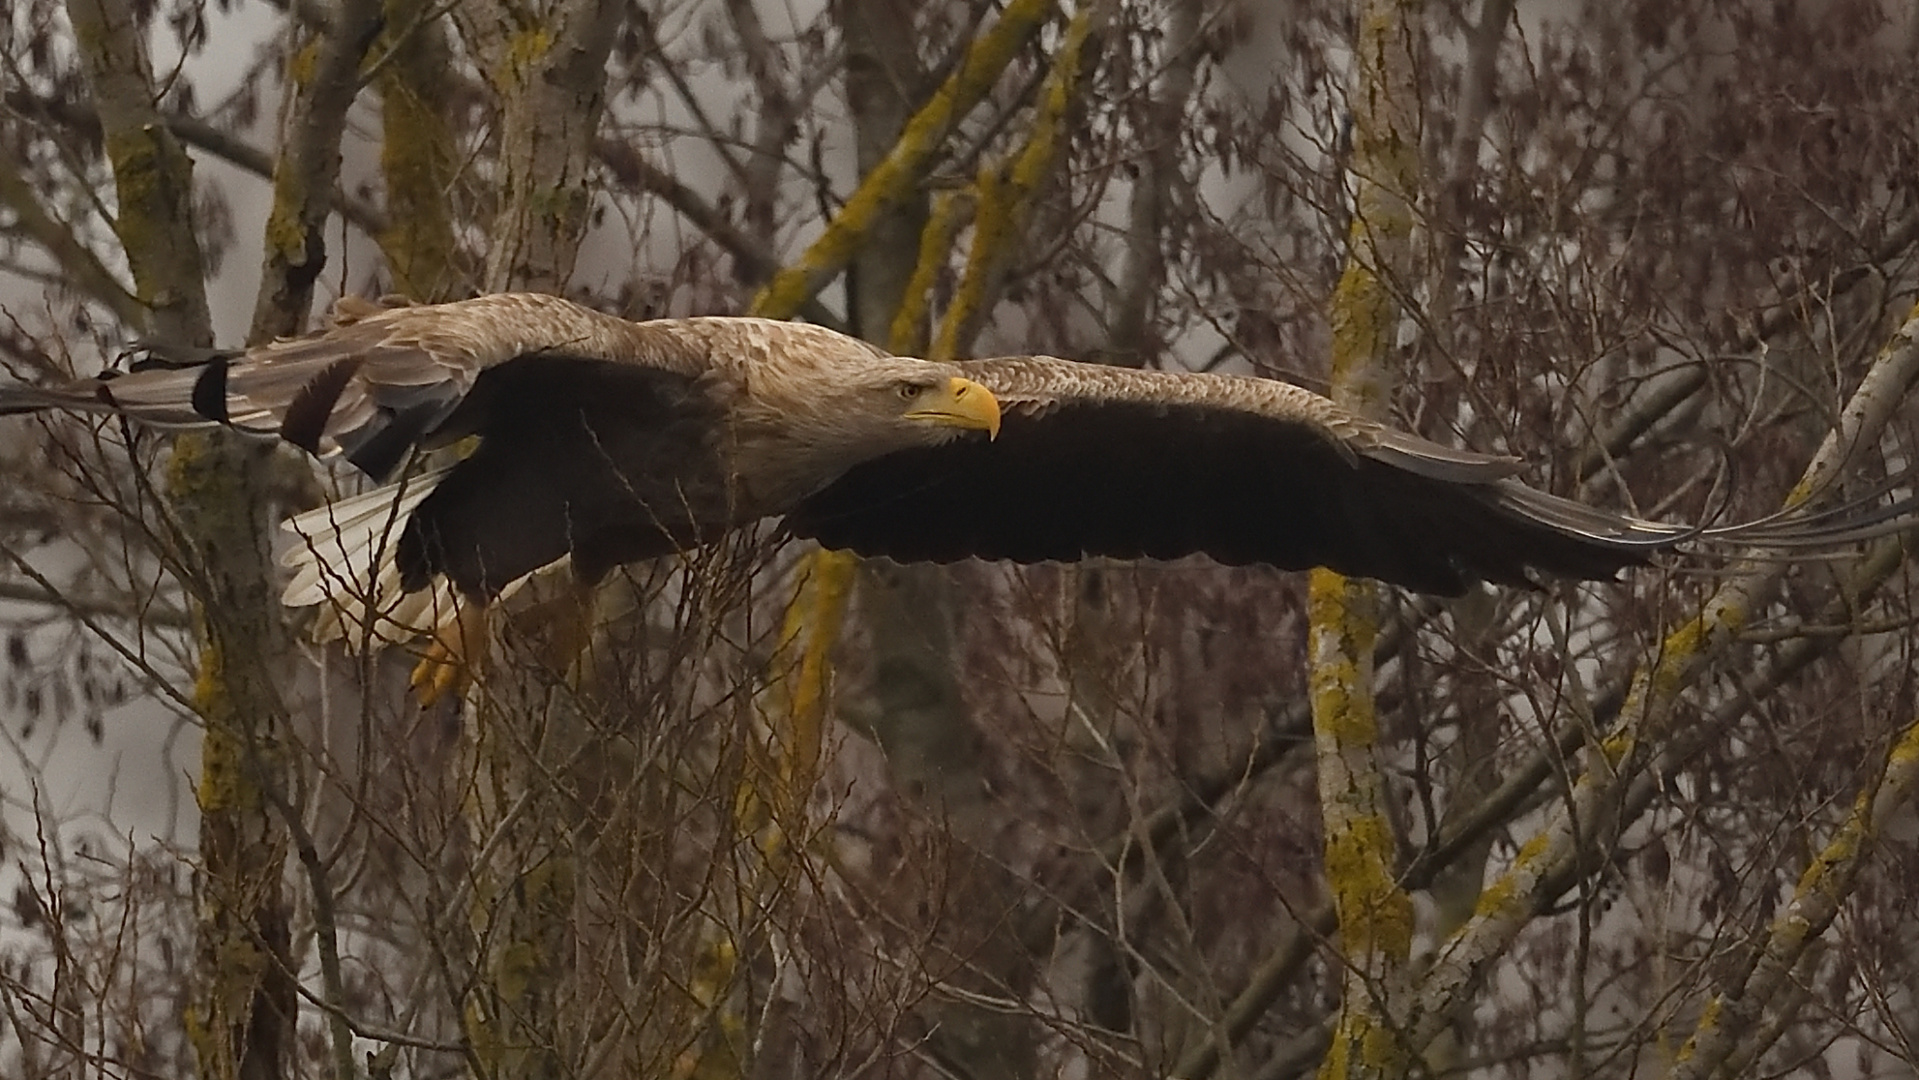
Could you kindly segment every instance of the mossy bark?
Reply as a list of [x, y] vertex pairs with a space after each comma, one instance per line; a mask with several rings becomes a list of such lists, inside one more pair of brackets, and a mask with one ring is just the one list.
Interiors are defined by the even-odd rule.
[[[581, 781], [582, 749], [594, 736], [576, 701], [554, 699], [533, 670], [485, 672], [482, 657], [481, 681], [468, 708], [466, 822], [478, 863], [470, 867], [476, 895], [469, 910], [474, 979], [464, 998], [464, 1020], [476, 1067], [499, 1080], [575, 1075], [601, 1016], [585, 1007], [581, 958], [588, 936], [579, 903], [594, 868], [578, 854], [588, 822], [573, 789]], [[517, 289], [563, 294], [588, 227], [593, 198], [593, 153], [605, 102], [608, 58], [627, 8], [613, 0], [546, 0], [532, 5], [501, 2], [464, 3], [451, 9], [469, 53], [476, 58], [500, 106], [498, 202], [479, 285], [486, 291]], [[417, 261], [411, 271], [435, 269]]]
[[385, 61], [376, 83], [382, 102], [381, 162], [390, 224], [376, 238], [393, 274], [395, 289], [415, 301], [430, 302], [453, 298], [457, 291], [456, 256], [451, 199], [457, 167], [455, 140], [445, 104], [451, 96], [454, 82], [444, 27], [431, 0], [386, 0], [384, 7], [386, 29], [378, 44]]
[[[1390, 795], [1376, 754], [1379, 734], [1373, 699], [1373, 648], [1380, 616], [1379, 586], [1318, 569], [1310, 575], [1310, 674], [1327, 881], [1338, 917], [1344, 965], [1340, 1008], [1321, 1078], [1405, 1076], [1414, 1058], [1398, 1021], [1405, 1002], [1412, 931], [1412, 902], [1396, 882], [1397, 839], [1389, 812]], [[1417, 196], [1418, 108], [1413, 79], [1423, 47], [1420, 4], [1405, 0], [1360, 0], [1356, 48], [1357, 70], [1352, 102], [1355, 132], [1351, 168], [1354, 207], [1346, 263], [1332, 298], [1332, 397], [1352, 409], [1373, 417], [1383, 412], [1401, 313], [1396, 283], [1411, 280], [1413, 204]]]
[[[178, 564], [196, 598], [201, 647], [194, 699], [205, 724], [202, 767], [197, 990], [187, 1024], [203, 1076], [271, 1080], [286, 1075], [293, 1042], [297, 998], [287, 958], [288, 912], [284, 894], [285, 835], [266, 806], [259, 785], [278, 782], [280, 704], [269, 673], [279, 636], [258, 499], [259, 453], [217, 433], [177, 439], [167, 477], [169, 502], [180, 530]], [[137, 331], [157, 341], [190, 346], [211, 345], [212, 331], [204, 285], [205, 263], [193, 225], [191, 162], [158, 113], [141, 27], [129, 5], [108, 0], [72, 0], [67, 7], [95, 101], [116, 194], [115, 230], [125, 250], [146, 320]]]

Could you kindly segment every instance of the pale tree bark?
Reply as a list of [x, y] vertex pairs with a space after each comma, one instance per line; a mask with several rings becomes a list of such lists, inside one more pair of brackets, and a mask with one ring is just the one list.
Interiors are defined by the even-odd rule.
[[[799, 113], [806, 102], [797, 99], [785, 76], [782, 55], [765, 32], [755, 0], [726, 0], [726, 8], [758, 99], [751, 156], [738, 170], [745, 190], [745, 222], [754, 234], [770, 237], [776, 234], [780, 181], [786, 171], [786, 150], [798, 133]], [[866, 167], [866, 146], [855, 127], [862, 173]], [[847, 64], [856, 64], [858, 44], [849, 36]], [[859, 115], [861, 103], [854, 97], [854, 113]]]
[[[1412, 903], [1396, 881], [1396, 834], [1377, 748], [1379, 741], [1372, 660], [1380, 615], [1379, 586], [1320, 569], [1311, 572], [1309, 661], [1327, 881], [1338, 917], [1342, 973], [1339, 1017], [1320, 1074], [1323, 1078], [1404, 1076], [1411, 1061], [1408, 1044], [1399, 1036], [1412, 932]], [[1407, 0], [1360, 0], [1357, 14], [1356, 81], [1351, 100], [1354, 134], [1350, 172], [1354, 202], [1345, 267], [1332, 298], [1332, 397], [1363, 415], [1382, 415], [1400, 321], [1399, 283], [1411, 280], [1413, 204], [1418, 195], [1419, 105], [1414, 75], [1424, 56], [1421, 4]]]
[[191, 222], [191, 163], [157, 112], [151, 65], [131, 5], [111, 0], [71, 0], [67, 8], [93, 95], [110, 164], [113, 168], [118, 202], [115, 230], [128, 255], [135, 282], [135, 294], [148, 312], [144, 331], [168, 342], [194, 347], [212, 345], [212, 331], [204, 285], [205, 263]]
[[328, 27], [314, 36], [311, 63], [293, 65], [293, 104], [273, 170], [273, 201], [265, 227], [265, 252], [249, 340], [260, 341], [292, 334], [302, 329], [312, 304], [315, 284], [326, 263], [326, 232], [340, 171], [340, 142], [348, 109], [358, 94], [358, 68], [382, 22], [380, 0], [343, 0]]
[[[282, 892], [285, 836], [261, 798], [260, 785], [276, 783], [277, 758], [268, 749], [280, 707], [257, 643], [273, 641], [273, 622], [264, 571], [263, 529], [248, 504], [253, 491], [246, 472], [232, 469], [247, 456], [220, 436], [193, 436], [176, 443], [168, 483], [186, 550], [182, 554], [196, 597], [202, 651], [194, 701], [206, 724], [200, 800], [202, 815], [198, 972], [203, 982], [189, 1026], [203, 1076], [271, 1080], [284, 1075], [293, 1035], [295, 1003], [286, 957], [288, 914]], [[212, 331], [204, 286], [204, 262], [192, 221], [192, 164], [155, 109], [152, 71], [133, 10], [114, 0], [74, 0], [67, 8], [94, 96], [119, 201], [114, 225], [133, 272], [136, 296], [149, 312], [140, 331], [161, 342], [194, 347], [212, 345]]]
[[614, 0], [548, 0], [536, 5], [464, 4], [453, 7], [465, 40], [502, 107], [499, 155], [501, 164], [500, 211], [493, 226], [481, 286], [484, 291], [515, 289], [564, 293], [583, 237], [592, 201], [590, 166], [606, 93], [606, 62], [625, 7]]
[[[575, 798], [582, 748], [591, 737], [584, 719], [570, 703], [547, 700], [535, 671], [483, 671], [468, 711], [465, 758], [467, 825], [476, 859], [469, 945], [474, 980], [461, 1009], [477, 1066], [502, 1080], [571, 1076], [590, 1052], [584, 1041], [595, 1018], [584, 1014], [579, 962], [583, 945], [579, 902], [589, 869], [577, 855], [581, 807]], [[593, 198], [591, 168], [607, 88], [607, 62], [625, 7], [613, 0], [551, 0], [531, 8], [512, 4], [465, 4], [454, 9], [463, 37], [500, 105], [498, 209], [490, 236], [480, 290], [564, 292], [585, 234]]]
[[[294, 1035], [296, 992], [288, 955], [289, 915], [282, 881], [288, 842], [281, 704], [271, 674], [285, 642], [273, 595], [261, 495], [266, 486], [267, 453], [220, 434], [177, 439], [168, 469], [169, 496], [185, 547], [183, 565], [198, 598], [202, 647], [194, 700], [206, 724], [202, 753], [200, 977], [204, 980], [191, 1028], [202, 1073], [213, 1077], [275, 1078], [286, 1074]], [[76, 0], [68, 9], [95, 94], [98, 119], [120, 197], [116, 229], [135, 274], [136, 295], [151, 311], [142, 332], [162, 343], [194, 347], [212, 344], [202, 259], [193, 224], [190, 163], [154, 104], [152, 75], [132, 9], [109, 0]], [[304, 315], [324, 252], [311, 242], [325, 222], [337, 172], [338, 140], [363, 41], [332, 39], [324, 44], [309, 83], [295, 98], [291, 125], [300, 133], [276, 167], [274, 224], [296, 239], [270, 248], [254, 337], [290, 331]], [[350, 20], [341, 22], [364, 33], [369, 19]]]

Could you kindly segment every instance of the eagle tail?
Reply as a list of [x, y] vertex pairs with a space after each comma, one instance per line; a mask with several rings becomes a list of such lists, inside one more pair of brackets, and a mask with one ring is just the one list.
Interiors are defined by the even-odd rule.
[[[0, 384], [0, 415], [30, 414], [53, 410], [101, 415], [126, 415], [153, 426], [168, 429], [205, 428], [216, 422], [196, 412], [191, 397], [196, 378], [192, 372], [156, 371], [125, 376], [96, 378], [56, 385]], [[127, 382], [125, 399], [119, 383]]]
[[[285, 437], [311, 452], [318, 452], [319, 433], [353, 369], [344, 367], [338, 355], [297, 356], [271, 365], [245, 363], [245, 353], [229, 350], [198, 350], [190, 363], [148, 363], [127, 372], [112, 372], [59, 385], [0, 384], [0, 415], [57, 410], [107, 415], [122, 415], [157, 428], [179, 430], [225, 426], [259, 438]], [[289, 409], [302, 426], [285, 434], [282, 429]], [[316, 428], [310, 437], [301, 438], [308, 427]], [[321, 412], [318, 421], [306, 414]]]
[[282, 527], [294, 538], [281, 563], [294, 572], [281, 597], [286, 606], [319, 608], [311, 635], [320, 643], [343, 639], [354, 652], [369, 642], [376, 646], [408, 642], [453, 623], [464, 600], [444, 577], [434, 579], [426, 588], [410, 592], [403, 587], [395, 556], [401, 534], [411, 513], [451, 471], [447, 467], [341, 499], [289, 519]]

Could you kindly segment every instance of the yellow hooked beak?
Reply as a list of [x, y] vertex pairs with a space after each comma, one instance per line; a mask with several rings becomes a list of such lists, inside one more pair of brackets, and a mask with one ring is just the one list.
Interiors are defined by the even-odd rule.
[[1001, 412], [998, 401], [986, 387], [968, 379], [953, 377], [944, 386], [921, 394], [904, 416], [908, 419], [988, 432], [990, 438], [996, 438], [1000, 428]]

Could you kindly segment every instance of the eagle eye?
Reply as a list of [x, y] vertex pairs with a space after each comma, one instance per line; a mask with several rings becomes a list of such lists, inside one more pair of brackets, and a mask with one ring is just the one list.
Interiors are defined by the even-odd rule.
[[910, 401], [915, 399], [927, 389], [925, 385], [914, 383], [903, 383], [898, 386], [897, 392], [902, 399]]

